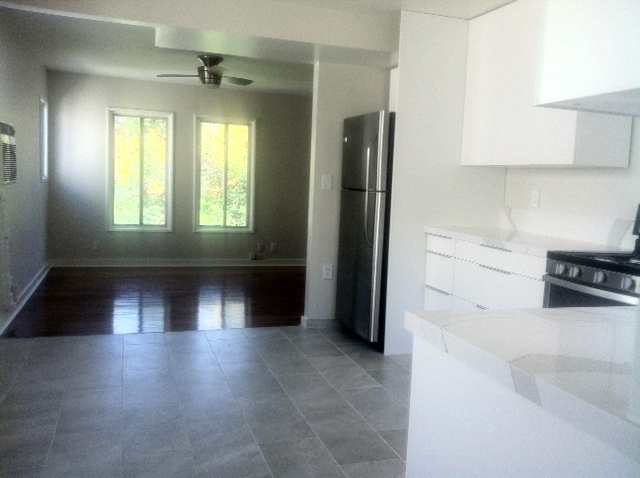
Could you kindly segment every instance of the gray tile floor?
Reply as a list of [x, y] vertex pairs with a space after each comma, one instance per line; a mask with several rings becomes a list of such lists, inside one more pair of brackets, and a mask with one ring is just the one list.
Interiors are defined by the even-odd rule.
[[384, 356], [334, 330], [313, 330], [296, 327], [99, 336], [0, 340], [0, 477], [21, 477], [198, 477], [385, 478], [404, 477], [410, 381], [410, 356]]

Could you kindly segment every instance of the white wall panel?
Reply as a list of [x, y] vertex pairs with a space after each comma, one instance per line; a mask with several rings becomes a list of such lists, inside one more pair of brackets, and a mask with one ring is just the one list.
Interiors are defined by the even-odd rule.
[[503, 201], [504, 170], [460, 166], [463, 108], [466, 63], [467, 21], [406, 11], [402, 13], [399, 58], [399, 85], [391, 217], [390, 253], [386, 340], [386, 354], [409, 353], [411, 349], [411, 336], [403, 327], [404, 311], [409, 310], [421, 310], [423, 306], [426, 237], [423, 231], [426, 225], [497, 225]]
[[[372, 112], [386, 108], [388, 103], [389, 70], [319, 62], [315, 65], [314, 83], [311, 167], [309, 198], [309, 217], [305, 308], [303, 324], [315, 327], [334, 326], [335, 300], [335, 275], [333, 280], [323, 280], [321, 273], [323, 264], [336, 264], [337, 258], [339, 216], [343, 118]], [[323, 174], [333, 175], [333, 189], [324, 191], [321, 187]]]
[[46, 266], [46, 207], [48, 183], [42, 183], [40, 177], [40, 125], [39, 116], [40, 98], [46, 99], [45, 67], [24, 59], [33, 57], [26, 42], [22, 39], [21, 32], [15, 31], [0, 18], [0, 121], [14, 125], [16, 133], [17, 169], [17, 182], [9, 185], [0, 185], [0, 206], [3, 219], [0, 223], [0, 241], [4, 242], [2, 264], [0, 287], [0, 330], [13, 309], [15, 301], [19, 301], [32, 282]]

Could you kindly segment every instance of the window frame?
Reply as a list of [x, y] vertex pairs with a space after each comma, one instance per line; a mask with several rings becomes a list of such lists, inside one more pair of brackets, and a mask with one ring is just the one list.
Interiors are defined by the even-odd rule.
[[[254, 233], [255, 201], [255, 150], [256, 120], [254, 119], [224, 117], [212, 115], [195, 115], [194, 122], [195, 137], [194, 166], [194, 212], [193, 216], [194, 226], [194, 232], [215, 233]], [[219, 123], [237, 125], [245, 125], [249, 127], [249, 148], [248, 173], [247, 226], [243, 227], [231, 226], [202, 226], [199, 224], [201, 191], [200, 166], [201, 129], [200, 125], [204, 122], [207, 123]]]
[[[173, 198], [174, 180], [173, 176], [174, 164], [174, 113], [157, 111], [120, 108], [109, 108], [107, 112], [108, 116], [107, 152], [108, 156], [107, 190], [108, 200], [107, 231], [160, 232], [173, 232]], [[167, 121], [167, 157], [165, 168], [166, 187], [165, 192], [165, 224], [161, 226], [153, 225], [120, 225], [114, 224], [114, 176], [115, 172], [114, 157], [114, 116], [131, 116], [143, 118], [161, 118]]]
[[49, 176], [49, 113], [47, 100], [41, 97], [39, 103], [40, 134], [40, 179], [42, 183], [47, 183]]

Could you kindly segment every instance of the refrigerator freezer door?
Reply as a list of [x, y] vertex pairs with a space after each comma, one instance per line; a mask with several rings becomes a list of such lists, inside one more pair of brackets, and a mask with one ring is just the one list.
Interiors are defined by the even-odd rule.
[[383, 111], [373, 113], [345, 119], [344, 123], [342, 169], [342, 187], [346, 189], [376, 191], [384, 191], [387, 187], [387, 156], [388, 114]]
[[385, 209], [385, 193], [376, 193], [342, 190], [337, 281], [336, 308], [336, 318], [360, 336], [371, 342], [377, 342], [379, 338], [380, 293], [382, 274], [382, 239]]

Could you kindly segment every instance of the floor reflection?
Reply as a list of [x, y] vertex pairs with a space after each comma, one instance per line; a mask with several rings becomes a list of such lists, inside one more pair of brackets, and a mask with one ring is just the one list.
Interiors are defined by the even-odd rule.
[[4, 333], [4, 337], [27, 337], [69, 335], [117, 334], [275, 326], [298, 325], [303, 312], [305, 271], [304, 267], [224, 267], [220, 268], [54, 268]]
[[246, 318], [251, 312], [246, 310], [250, 303], [247, 298], [244, 288], [236, 288], [233, 294], [228, 295], [225, 289], [221, 290], [214, 286], [202, 286], [198, 297], [197, 326], [199, 330], [223, 329], [228, 328], [242, 328], [246, 326]]
[[125, 289], [117, 292], [113, 302], [112, 321], [114, 334], [162, 332], [166, 329], [167, 320], [164, 294], [161, 292], [152, 292], [132, 291]]

